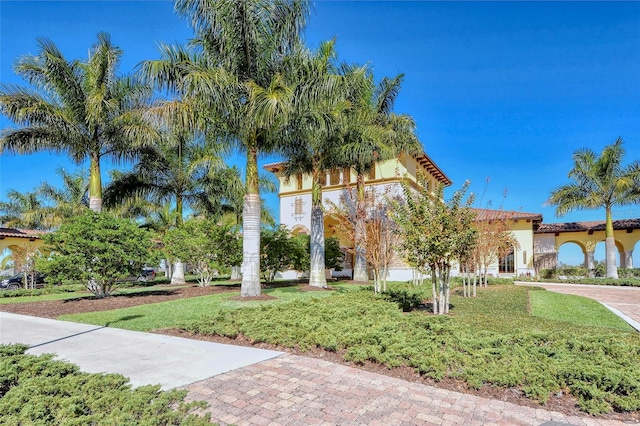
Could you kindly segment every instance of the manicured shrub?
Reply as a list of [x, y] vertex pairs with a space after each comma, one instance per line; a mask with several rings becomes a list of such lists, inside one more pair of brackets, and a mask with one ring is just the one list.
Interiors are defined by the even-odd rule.
[[[254, 341], [304, 349], [315, 347], [342, 352], [345, 360], [356, 363], [375, 362], [390, 368], [409, 365], [422, 375], [437, 380], [448, 377], [464, 380], [472, 389], [487, 385], [519, 388], [529, 398], [545, 403], [551, 394], [568, 390], [577, 398], [581, 409], [594, 414], [613, 410], [631, 411], [640, 409], [640, 340], [637, 333], [617, 331], [613, 329], [580, 326], [532, 317], [528, 313], [528, 288], [496, 285], [480, 291], [477, 298], [464, 298], [453, 294], [451, 299], [453, 316], [434, 316], [419, 310], [405, 314], [387, 299], [365, 291], [348, 291], [323, 298], [251, 308], [221, 311], [216, 315], [184, 326], [188, 331], [204, 334], [216, 334], [233, 337], [241, 334]], [[415, 295], [430, 291], [423, 286], [411, 288]]]
[[126, 378], [117, 374], [92, 374], [81, 372], [78, 367], [67, 362], [54, 360], [52, 355], [33, 356], [24, 353], [27, 347], [23, 345], [0, 346], [0, 411], [2, 415], [1, 424], [26, 424], [47, 425], [51, 424], [74, 425], [99, 424], [110, 425], [209, 425], [209, 415], [204, 416], [196, 415], [193, 411], [207, 407], [203, 402], [184, 403], [187, 391], [183, 390], [161, 391], [159, 386], [143, 386], [133, 389]]

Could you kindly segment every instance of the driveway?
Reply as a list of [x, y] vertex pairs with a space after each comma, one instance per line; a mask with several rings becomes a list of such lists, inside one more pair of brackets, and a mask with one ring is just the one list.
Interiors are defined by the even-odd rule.
[[536, 286], [541, 287], [554, 292], [581, 296], [590, 298], [598, 301], [611, 310], [627, 322], [638, 331], [640, 331], [640, 288], [636, 287], [609, 286], [574, 284], [526, 282], [516, 282], [516, 285]]

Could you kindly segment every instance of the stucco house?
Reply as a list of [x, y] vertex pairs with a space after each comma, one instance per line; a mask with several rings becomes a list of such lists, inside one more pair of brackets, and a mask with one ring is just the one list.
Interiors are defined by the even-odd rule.
[[[593, 269], [593, 253], [596, 243], [604, 240], [604, 222], [544, 224], [542, 214], [500, 210], [476, 209], [478, 220], [507, 219], [511, 225], [511, 231], [517, 242], [510, 253], [488, 267], [488, 273], [493, 276], [533, 276], [542, 268], [556, 267], [559, 247], [566, 243], [576, 243], [582, 248], [585, 258], [584, 265]], [[428, 188], [435, 188], [438, 183], [449, 187], [452, 182], [442, 170], [425, 152], [418, 156], [403, 155], [395, 159], [378, 162], [365, 180], [366, 196], [371, 197], [400, 194], [401, 188], [400, 183], [406, 176], [414, 185], [418, 185], [416, 177], [419, 171], [424, 174]], [[306, 173], [287, 177], [283, 172], [285, 163], [280, 162], [264, 165], [265, 169], [275, 174], [279, 182], [279, 203], [280, 223], [285, 226], [293, 233], [310, 233], [312, 177]], [[620, 267], [633, 267], [632, 256], [634, 246], [640, 238], [640, 218], [615, 222], [616, 244], [620, 254]], [[338, 205], [343, 192], [356, 186], [356, 172], [348, 169], [326, 170], [322, 199]], [[342, 271], [331, 271], [332, 275], [352, 277], [353, 255], [347, 251], [354, 244], [335, 232], [330, 215], [325, 217], [325, 237], [338, 237], [345, 253], [345, 260]], [[414, 272], [400, 258], [390, 266], [388, 280], [411, 280]], [[297, 273], [289, 271], [282, 277], [295, 278]], [[454, 267], [452, 274], [460, 273], [460, 267]]]

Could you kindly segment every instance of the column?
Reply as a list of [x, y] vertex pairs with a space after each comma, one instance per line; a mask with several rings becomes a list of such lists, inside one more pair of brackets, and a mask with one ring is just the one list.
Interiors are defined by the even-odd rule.
[[594, 251], [588, 251], [586, 252], [585, 263], [585, 267], [589, 270], [591, 270], [595, 268], [594, 255]]
[[[623, 253], [623, 256], [621, 256], [621, 268], [633, 268], [633, 250], [628, 250]], [[622, 258], [624, 258], [624, 262], [623, 264], [623, 260]]]

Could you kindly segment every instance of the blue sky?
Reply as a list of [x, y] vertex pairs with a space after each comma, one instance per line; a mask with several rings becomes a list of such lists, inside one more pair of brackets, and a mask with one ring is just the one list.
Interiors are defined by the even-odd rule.
[[[627, 160], [640, 159], [640, 2], [538, 2], [316, 1], [305, 35], [308, 46], [315, 49], [321, 41], [337, 37], [337, 49], [343, 61], [371, 65], [377, 78], [405, 73], [405, 80], [396, 104], [396, 112], [411, 114], [417, 123], [419, 136], [427, 152], [459, 188], [469, 178], [482, 206], [544, 214], [544, 222], [595, 220], [605, 219], [602, 211], [577, 212], [556, 219], [553, 208], [542, 206], [552, 189], [566, 182], [573, 151], [584, 147], [599, 151], [620, 136], [626, 141]], [[141, 60], [157, 57], [156, 42], [184, 42], [193, 35], [186, 22], [173, 14], [170, 1], [4, 1], [0, 2], [0, 82], [23, 84], [10, 68], [19, 55], [36, 52], [36, 38], [45, 36], [55, 42], [68, 58], [85, 58], [99, 31], [110, 32], [113, 42], [125, 50], [121, 71], [128, 72]], [[0, 199], [8, 189], [31, 190], [43, 181], [58, 182], [54, 172], [59, 167], [76, 170], [64, 157], [43, 154], [28, 156], [0, 156]], [[640, 205], [617, 208], [614, 218], [640, 217]], [[271, 196], [268, 203], [277, 211], [277, 197]], [[640, 266], [640, 255], [635, 253], [635, 263]], [[3, 128], [11, 123], [1, 118]]]

